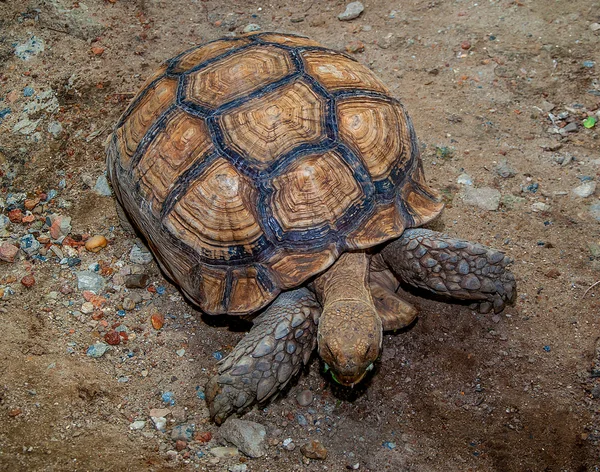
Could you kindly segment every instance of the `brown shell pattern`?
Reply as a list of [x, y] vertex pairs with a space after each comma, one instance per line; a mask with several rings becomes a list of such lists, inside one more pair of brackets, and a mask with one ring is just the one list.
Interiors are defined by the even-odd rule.
[[434, 218], [443, 208], [437, 195], [425, 183], [416, 139], [410, 120], [399, 102], [368, 68], [346, 55], [325, 48], [302, 36], [262, 33], [214, 41], [186, 51], [162, 65], [147, 81], [119, 121], [107, 149], [109, 175], [118, 198], [139, 230], [145, 235], [162, 268], [177, 282], [188, 297], [208, 313], [245, 314], [255, 312], [273, 300], [281, 291], [299, 286], [308, 278], [327, 269], [343, 251], [371, 247], [398, 236], [407, 228], [420, 225]]

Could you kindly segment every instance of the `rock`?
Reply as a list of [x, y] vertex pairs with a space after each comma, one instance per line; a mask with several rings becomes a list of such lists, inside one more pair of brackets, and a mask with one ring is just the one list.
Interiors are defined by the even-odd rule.
[[547, 113], [552, 111], [555, 107], [555, 104], [549, 102], [545, 100], [543, 100], [540, 105], [540, 107], [543, 111]]
[[266, 446], [265, 442], [266, 436], [266, 430], [264, 426], [258, 423], [234, 418], [230, 418], [221, 425], [219, 432], [220, 437], [228, 442], [234, 444], [243, 453], [253, 458], [262, 457], [266, 452]]
[[551, 206], [547, 204], [542, 202], [534, 202], [531, 207], [533, 212], [547, 212], [551, 210]]
[[26, 275], [20, 281], [23, 286], [27, 288], [31, 288], [35, 283], [35, 278], [31, 275]]
[[154, 329], [158, 330], [162, 328], [164, 324], [164, 315], [160, 313], [154, 313], [151, 317], [151, 323]]
[[7, 242], [3, 242], [0, 246], [0, 260], [6, 262], [12, 263], [15, 259], [17, 254], [18, 254], [19, 248]]
[[92, 302], [87, 301], [83, 303], [80, 309], [82, 313], [87, 314], [91, 314], [94, 310], [94, 306]]
[[231, 465], [228, 469], [228, 472], [247, 472], [248, 469], [246, 464], [237, 464], [232, 466]]
[[510, 178], [515, 176], [516, 175], [516, 171], [509, 165], [506, 159], [503, 159], [496, 167], [496, 172], [500, 177], [505, 178]]
[[99, 358], [103, 356], [109, 348], [110, 347], [106, 344], [99, 342], [98, 342], [88, 348], [86, 352], [86, 355], [93, 358]]
[[352, 54], [364, 52], [365, 48], [365, 46], [363, 42], [359, 40], [354, 40], [349, 43], [345, 46], [345, 50], [349, 53], [354, 53]]
[[123, 299], [122, 308], [127, 311], [131, 311], [135, 309], [136, 305], [136, 304], [131, 298], [127, 297], [126, 297]]
[[470, 186], [473, 185], [472, 178], [467, 173], [463, 173], [459, 175], [457, 179], [457, 183], [462, 185], [466, 185]]
[[356, 1], [348, 4], [344, 12], [338, 15], [338, 19], [341, 21], [349, 21], [358, 18], [364, 10], [364, 6], [360, 1]]
[[151, 263], [153, 258], [151, 253], [144, 248], [139, 247], [138, 245], [134, 245], [131, 250], [129, 256], [131, 262], [138, 264], [145, 265]]
[[14, 54], [20, 59], [27, 61], [45, 50], [45, 44], [42, 39], [32, 35], [29, 39], [22, 43], [17, 43], [14, 47]]
[[177, 440], [175, 445], [175, 449], [178, 451], [180, 451], [184, 450], [187, 446], [187, 442], [183, 440]]
[[73, 6], [73, 2], [65, 0], [41, 0], [41, 8], [40, 21], [43, 25], [81, 39], [85, 41], [92, 40], [100, 36], [104, 33], [105, 27], [91, 16], [86, 5], [82, 2], [78, 2], [76, 7]]
[[151, 420], [152, 420], [155, 426], [156, 430], [163, 432], [165, 431], [166, 427], [166, 419], [163, 417], [157, 417], [151, 416]]
[[184, 423], [187, 419], [187, 413], [184, 407], [176, 407], [172, 409], [172, 416], [174, 421], [178, 424], [180, 424]]
[[188, 442], [192, 440], [194, 436], [195, 428], [195, 424], [190, 423], [186, 424], [178, 425], [172, 429], [171, 434], [171, 439], [175, 441], [179, 440]]
[[166, 452], [167, 460], [174, 462], [177, 461], [178, 455], [177, 451], [173, 450], [170, 450]]
[[294, 450], [296, 446], [292, 439], [293, 438], [286, 438], [282, 443], [283, 448], [289, 451], [293, 451]]
[[573, 197], [586, 198], [592, 195], [595, 191], [597, 185], [595, 181], [588, 181], [577, 187], [572, 189], [571, 193]]
[[150, 417], [165, 417], [170, 414], [171, 414], [171, 410], [167, 408], [152, 408], [154, 409], [150, 409], [149, 414]]
[[53, 240], [61, 242], [72, 230], [71, 221], [71, 217], [54, 214], [47, 218], [50, 223], [50, 234]]
[[145, 427], [146, 423], [147, 422], [142, 420], [138, 420], [136, 421], [135, 421], [129, 425], [129, 429], [133, 431], [136, 430], [141, 430]]
[[461, 43], [461, 49], [466, 50], [467, 50], [471, 49], [472, 45], [471, 44], [468, 40], [466, 40]]
[[248, 33], [258, 31], [262, 30], [261, 29], [261, 27], [257, 24], [248, 24], [243, 30], [244, 33]]
[[96, 194], [103, 196], [112, 196], [112, 191], [109, 185], [105, 174], [101, 174], [97, 179], [95, 184], [93, 190]]
[[88, 290], [97, 293], [101, 292], [105, 286], [105, 281], [103, 277], [97, 273], [89, 270], [74, 272], [77, 278], [79, 290]]
[[212, 455], [218, 458], [230, 458], [235, 457], [240, 454], [239, 453], [238, 449], [234, 447], [214, 447], [216, 448], [211, 448], [209, 451]]
[[301, 451], [304, 456], [311, 459], [325, 460], [327, 456], [327, 449], [317, 440], [312, 440], [307, 443], [301, 447]]
[[142, 288], [140, 289], [146, 288], [149, 282], [149, 276], [145, 274], [133, 274], [126, 277], [125, 282], [125, 287], [130, 289], [135, 288]]
[[570, 132], [574, 132], [578, 131], [578, 126], [576, 122], [570, 122], [572, 123], [568, 123], [565, 127], [560, 130], [560, 134], [568, 133]]
[[89, 238], [85, 243], [85, 249], [91, 252], [96, 253], [107, 246], [108, 240], [102, 235], [96, 235]]
[[298, 393], [296, 397], [297, 401], [299, 405], [304, 407], [308, 406], [312, 403], [313, 399], [313, 394], [310, 390], [306, 389], [299, 392]]
[[466, 188], [462, 196], [463, 204], [470, 206], [474, 206], [489, 211], [494, 211], [498, 209], [500, 203], [501, 195], [499, 191], [488, 187], [480, 188], [476, 188], [466, 187]]
[[114, 330], [110, 330], [112, 331], [107, 332], [104, 337], [105, 342], [110, 345], [119, 345], [120, 343], [121, 338], [118, 332]]
[[600, 30], [600, 23], [592, 23], [591, 25], [590, 23], [589, 29], [594, 32]]
[[27, 234], [20, 239], [20, 248], [26, 253], [30, 256], [36, 254], [39, 250], [41, 245], [31, 234]]

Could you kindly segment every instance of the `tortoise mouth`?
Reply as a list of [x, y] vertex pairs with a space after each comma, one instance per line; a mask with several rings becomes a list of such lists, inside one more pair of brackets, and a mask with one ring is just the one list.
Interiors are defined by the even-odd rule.
[[374, 368], [374, 364], [372, 362], [366, 369], [361, 372], [349, 374], [342, 374], [334, 372], [329, 365], [325, 364], [325, 369], [326, 371], [330, 370], [332, 379], [337, 383], [343, 386], [348, 387], [353, 387], [361, 382], [370, 371]]

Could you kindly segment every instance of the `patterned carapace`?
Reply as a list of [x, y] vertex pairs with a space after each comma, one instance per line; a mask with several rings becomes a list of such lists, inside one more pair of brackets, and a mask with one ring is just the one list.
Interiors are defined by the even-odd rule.
[[118, 199], [147, 240], [163, 268], [205, 312], [239, 314], [254, 312], [271, 301], [280, 291], [301, 285], [306, 279], [327, 269], [343, 251], [370, 247], [399, 236], [405, 228], [420, 225], [438, 214], [442, 206], [424, 181], [416, 137], [404, 109], [369, 69], [345, 54], [329, 50], [302, 36], [263, 33], [219, 40], [191, 49], [164, 63], [146, 83], [120, 119], [107, 149], [109, 174]]

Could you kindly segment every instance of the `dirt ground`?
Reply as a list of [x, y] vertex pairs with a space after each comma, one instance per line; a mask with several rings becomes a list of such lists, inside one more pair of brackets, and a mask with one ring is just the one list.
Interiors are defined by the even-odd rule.
[[[600, 278], [600, 193], [593, 193], [600, 166], [597, 116], [600, 103], [600, 3], [587, 1], [517, 0], [366, 1], [363, 15], [351, 21], [338, 21], [345, 1], [89, 0], [85, 2], [0, 0], [0, 211], [13, 221], [0, 225], [1, 244], [25, 245], [12, 262], [0, 262], [0, 469], [10, 471], [231, 470], [235, 471], [358, 470], [380, 471], [600, 471], [600, 285], [585, 291]], [[354, 56], [377, 73], [408, 108], [422, 145], [426, 177], [444, 194], [448, 207], [432, 228], [502, 249], [512, 257], [519, 290], [515, 304], [499, 315], [481, 315], [467, 307], [401, 290], [421, 310], [417, 322], [404, 332], [384, 336], [384, 355], [369, 383], [349, 394], [332, 386], [317, 358], [283, 397], [244, 416], [266, 427], [268, 452], [263, 458], [216, 459], [210, 451], [219, 445], [218, 427], [210, 422], [201, 390], [216, 370], [217, 358], [237, 343], [247, 325], [201, 316], [162, 275], [154, 262], [143, 264], [129, 257], [136, 238], [120, 228], [113, 199], [94, 190], [104, 170], [104, 141], [133, 94], [162, 61], [198, 43], [241, 32], [248, 25], [306, 35], [333, 49], [363, 49]], [[91, 267], [106, 281], [101, 300], [79, 290], [75, 273]], [[55, 252], [45, 223], [59, 215], [72, 218], [68, 236]], [[122, 332], [121, 343], [95, 359], [85, 352], [114, 328]], [[328, 449], [325, 461], [304, 458], [299, 446], [316, 438]], [[194, 437], [178, 452], [171, 432], [177, 425], [195, 425]], [[96, 254], [82, 249], [78, 242], [93, 234], [105, 235], [110, 244]], [[122, 282], [129, 273], [145, 273], [151, 278], [148, 289], [126, 289]], [[170, 408], [165, 432], [157, 431], [150, 419], [150, 408]], [[482, 188], [502, 199], [491, 210], [472, 200]], [[309, 388], [315, 397], [308, 407], [299, 406], [295, 396]], [[165, 325], [157, 331], [149, 321], [156, 312], [165, 315]], [[134, 299], [135, 308], [122, 311], [125, 296]], [[175, 406], [162, 402], [165, 391], [174, 394]], [[27, 248], [29, 232], [42, 246]], [[129, 428], [133, 421], [147, 421], [140, 431]]]

